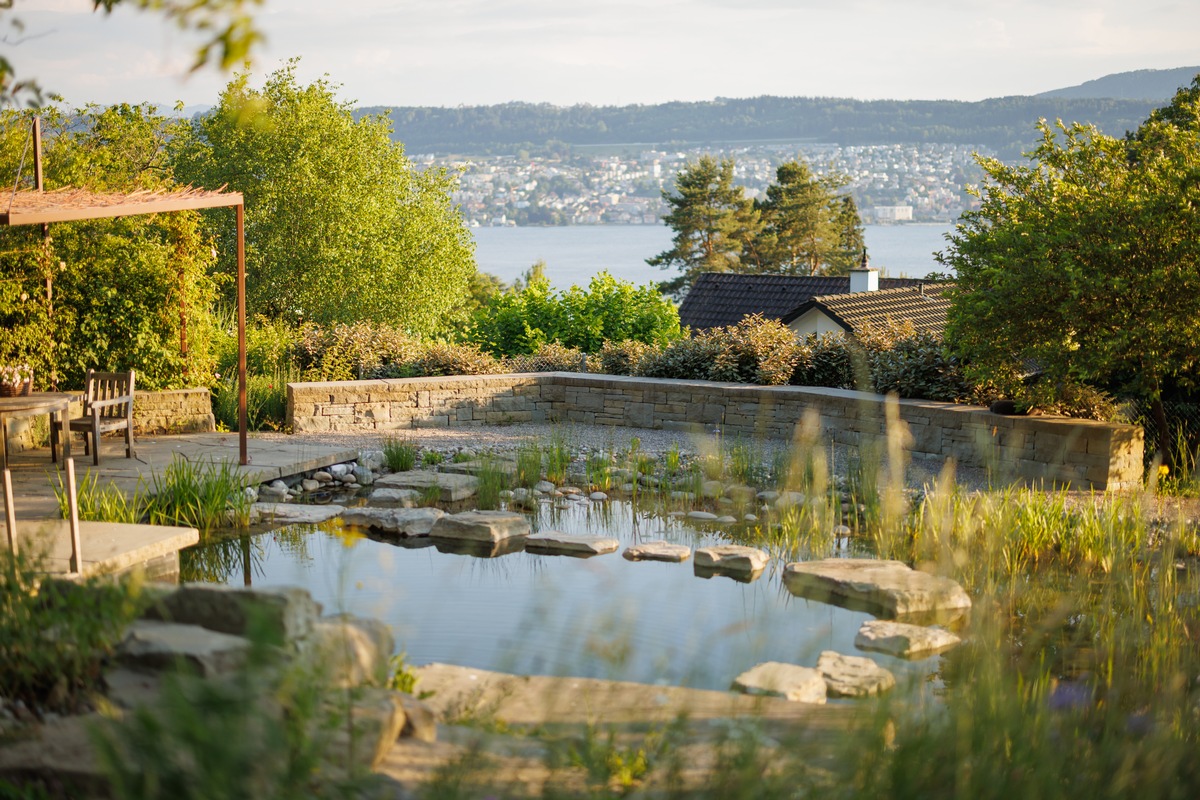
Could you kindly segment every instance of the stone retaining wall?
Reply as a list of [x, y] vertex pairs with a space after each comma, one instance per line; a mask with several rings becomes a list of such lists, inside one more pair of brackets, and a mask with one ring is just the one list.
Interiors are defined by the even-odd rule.
[[211, 392], [207, 387], [149, 392], [135, 391], [134, 402], [134, 417], [135, 435], [152, 435], [215, 432], [216, 428], [213, 414]]
[[[288, 384], [288, 422], [295, 433], [328, 431], [379, 432], [426, 427], [460, 427], [521, 422], [570, 422], [706, 432], [718, 427], [725, 436], [792, 438], [806, 414], [813, 415], [824, 440], [854, 448], [885, 436], [885, 397], [869, 393], [812, 387], [766, 387], [716, 382], [664, 380], [569, 373], [542, 373]], [[1001, 475], [1101, 489], [1128, 488], [1141, 482], [1144, 433], [1140, 427], [1055, 417], [1014, 417], [995, 415], [980, 407], [901, 399], [896, 406], [911, 438], [908, 449], [915, 459], [942, 461], [952, 458], [962, 465], [993, 468]]]

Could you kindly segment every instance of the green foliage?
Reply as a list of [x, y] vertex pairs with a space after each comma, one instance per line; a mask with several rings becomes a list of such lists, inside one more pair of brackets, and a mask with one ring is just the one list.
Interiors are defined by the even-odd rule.
[[389, 664], [390, 677], [387, 686], [391, 689], [413, 695], [419, 678], [412, 669], [412, 665], [407, 662], [407, 652], [402, 652], [391, 656]]
[[[245, 196], [249, 304], [271, 317], [309, 320], [325, 324], [366, 320], [391, 323], [414, 335], [439, 332], [463, 305], [474, 268], [472, 239], [450, 199], [457, 177], [440, 168], [416, 169], [392, 139], [388, 118], [368, 115], [355, 119], [351, 105], [336, 99], [336, 87], [323, 79], [302, 87], [295, 81], [296, 60], [269, 76], [262, 90], [251, 89], [246, 75], [237, 76], [226, 88], [215, 111], [198, 120], [177, 142], [175, 172], [183, 181], [211, 188], [227, 185]], [[233, 274], [231, 230], [227, 224], [215, 230], [222, 243], [221, 271]]]
[[[133, 524], [140, 523], [145, 516], [146, 499], [141, 484], [132, 492], [123, 491], [113, 483], [99, 484], [98, 471], [88, 470], [76, 484], [76, 502], [78, 518], [83, 521], [101, 521]], [[57, 485], [54, 489], [61, 518], [69, 519], [69, 497], [63, 476], [59, 472]]]
[[494, 510], [500, 508], [500, 492], [509, 489], [512, 481], [512, 472], [506, 465], [493, 455], [486, 452], [479, 457], [480, 465], [476, 475], [478, 482], [477, 492], [475, 500], [477, 507], [482, 510]]
[[650, 353], [658, 352], [656, 347], [639, 342], [626, 340], [624, 341], [606, 341], [597, 355], [599, 362], [600, 371], [606, 374], [617, 375], [636, 375], [641, 374], [641, 362], [643, 357]]
[[391, 472], [397, 472], [410, 471], [415, 467], [418, 449], [416, 445], [403, 438], [388, 437], [383, 440], [382, 450], [385, 464]]
[[[287, 399], [286, 393], [287, 383], [298, 378], [297, 374], [280, 371], [272, 375], [248, 374], [246, 388], [248, 429], [281, 431], [285, 428]], [[216, 421], [227, 430], [235, 431], [239, 428], [238, 389], [237, 371], [225, 375], [213, 389], [213, 410]]]
[[735, 325], [709, 330], [702, 335], [715, 338], [718, 346], [718, 354], [709, 369], [708, 378], [714, 380], [753, 383], [761, 385], [787, 385], [802, 356], [800, 342], [792, 331], [776, 320], [768, 320], [756, 314], [744, 318]]
[[970, 391], [957, 358], [945, 347], [944, 343], [928, 333], [920, 333], [898, 340], [889, 348], [872, 354], [870, 360], [872, 384], [877, 392], [884, 394], [893, 392], [902, 397], [954, 402], [968, 396]]
[[588, 724], [583, 735], [567, 744], [566, 753], [568, 763], [584, 769], [591, 784], [622, 796], [639, 785], [667, 744], [662, 731], [652, 731], [633, 744], [625, 745], [618, 740], [616, 729], [611, 728], [602, 736], [595, 725]]
[[236, 464], [226, 461], [191, 462], [175, 457], [162, 473], [155, 473], [152, 478], [145, 516], [149, 524], [188, 526], [206, 532], [216, 528], [232, 526], [244, 527], [249, 524], [250, 502], [244, 491], [248, 481]]
[[698, 335], [674, 341], [660, 351], [646, 353], [639, 362], [640, 374], [645, 377], [658, 378], [691, 379], [707, 379], [710, 367], [720, 353], [719, 343], [712, 336]]
[[556, 430], [545, 447], [545, 476], [548, 481], [560, 485], [566, 481], [569, 468], [572, 462], [572, 454], [569, 439], [564, 432]]
[[425, 450], [422, 454], [421, 460], [423, 465], [427, 467], [435, 467], [444, 462], [445, 458], [442, 453], [436, 450]]
[[523, 289], [493, 296], [474, 318], [467, 339], [497, 357], [536, 353], [547, 344], [553, 343], [591, 353], [597, 353], [607, 340], [632, 340], [662, 345], [680, 336], [677, 308], [650, 285], [636, 287], [631, 283], [614, 279], [605, 271], [592, 278], [587, 291], [575, 286], [564, 292], [552, 293], [548, 280], [534, 275]]
[[403, 367], [402, 371], [405, 377], [498, 374], [506, 371], [505, 365], [486, 352], [482, 352], [473, 345], [433, 342], [426, 344], [410, 362]]
[[543, 478], [543, 451], [540, 443], [532, 440], [523, 442], [518, 448], [517, 455], [515, 481], [518, 486], [526, 488], [532, 488]]
[[5, 548], [0, 548], [0, 675], [4, 676], [4, 696], [58, 711], [72, 711], [80, 697], [98, 688], [105, 660], [110, 657], [127, 623], [138, 614], [141, 591], [136, 583], [95, 578], [79, 583], [45, 578], [44, 561], [25, 552], [14, 558]]
[[846, 274], [856, 263], [863, 251], [863, 228], [853, 198], [835, 193], [848, 181], [839, 175], [814, 176], [805, 161], [792, 160], [781, 165], [776, 169], [776, 181], [766, 188], [765, 200], [755, 203], [764, 224], [756, 249], [761, 255], [761, 271], [785, 274]]
[[584, 361], [584, 354], [578, 348], [570, 348], [554, 342], [541, 345], [533, 354], [512, 356], [506, 360], [510, 371], [519, 373], [530, 372], [579, 372]]

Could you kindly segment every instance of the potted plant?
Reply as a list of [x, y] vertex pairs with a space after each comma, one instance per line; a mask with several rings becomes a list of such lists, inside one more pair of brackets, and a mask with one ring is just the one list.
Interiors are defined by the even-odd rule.
[[27, 364], [0, 367], [0, 397], [11, 397], [26, 396], [31, 393], [32, 388], [33, 368]]

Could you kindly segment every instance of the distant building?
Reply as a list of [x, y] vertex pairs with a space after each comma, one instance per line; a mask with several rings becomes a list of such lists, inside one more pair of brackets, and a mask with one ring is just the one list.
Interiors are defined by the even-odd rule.
[[781, 318], [782, 322], [800, 335], [834, 333], [855, 334], [866, 324], [879, 325], [891, 322], [911, 322], [916, 330], [941, 336], [945, 328], [950, 301], [944, 292], [952, 283], [927, 283], [918, 281], [916, 286], [852, 292], [842, 294], [815, 296]]
[[874, 219], [880, 223], [909, 221], [913, 221], [913, 208], [910, 204], [901, 206], [874, 206], [873, 211]]

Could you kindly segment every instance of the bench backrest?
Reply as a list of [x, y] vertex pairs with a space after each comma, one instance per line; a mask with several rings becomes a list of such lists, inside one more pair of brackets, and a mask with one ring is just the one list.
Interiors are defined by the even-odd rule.
[[133, 371], [118, 373], [88, 370], [86, 377], [85, 399], [84, 403], [85, 413], [89, 410], [94, 402], [114, 400], [124, 400], [125, 402], [104, 407], [100, 411], [100, 417], [113, 419], [126, 418], [132, 419], [132, 412], [135, 375]]

